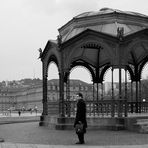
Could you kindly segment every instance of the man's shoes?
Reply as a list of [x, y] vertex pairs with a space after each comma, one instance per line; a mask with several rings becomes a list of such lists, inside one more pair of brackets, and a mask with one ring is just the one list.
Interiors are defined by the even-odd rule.
[[85, 142], [76, 142], [76, 144], [85, 144]]

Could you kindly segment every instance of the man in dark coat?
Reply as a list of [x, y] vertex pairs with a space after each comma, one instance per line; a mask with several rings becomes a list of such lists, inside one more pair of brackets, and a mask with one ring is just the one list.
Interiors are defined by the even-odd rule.
[[87, 125], [86, 116], [86, 105], [84, 100], [83, 99], [83, 95], [80, 93], [78, 93], [77, 98], [78, 96], [77, 106], [76, 119], [75, 117], [74, 127], [76, 127], [76, 124], [79, 124], [79, 122], [82, 122], [83, 126], [84, 124], [83, 128], [83, 132], [81, 133], [77, 133], [79, 141], [80, 142], [75, 143], [78, 144], [84, 144], [85, 143], [84, 139], [84, 135], [86, 132]]

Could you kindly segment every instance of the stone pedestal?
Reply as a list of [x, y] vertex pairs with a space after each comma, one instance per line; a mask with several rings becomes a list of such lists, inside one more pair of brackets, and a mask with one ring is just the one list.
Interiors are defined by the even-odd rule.
[[57, 124], [57, 116], [56, 116], [42, 115], [40, 118], [39, 126], [45, 126], [50, 128], [55, 129], [55, 125]]

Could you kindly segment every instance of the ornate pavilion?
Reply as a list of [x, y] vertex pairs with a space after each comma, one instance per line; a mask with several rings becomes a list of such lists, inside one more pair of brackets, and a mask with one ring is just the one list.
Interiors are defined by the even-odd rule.
[[[71, 70], [77, 66], [84, 66], [91, 74], [93, 85], [92, 87], [97, 86], [97, 90], [96, 92], [92, 89], [93, 93], [91, 101], [86, 102], [88, 109], [89, 107], [88, 118], [91, 116], [91, 120], [89, 123], [99, 124], [101, 118], [99, 116], [102, 112], [104, 118], [108, 119], [108, 124], [116, 125], [121, 123], [121, 121], [125, 128], [125, 121], [128, 117], [129, 113], [141, 113], [147, 110], [147, 102], [143, 102], [141, 96], [141, 74], [144, 67], [148, 60], [148, 16], [139, 13], [127, 11], [123, 11], [107, 8], [103, 8], [95, 12], [86, 12], [74, 17], [58, 30], [59, 34], [57, 40], [49, 40], [44, 50], [40, 50], [40, 57], [42, 62], [43, 72], [43, 113], [41, 117], [40, 125], [49, 125], [49, 123], [56, 123], [57, 129], [60, 125], [64, 129], [66, 124], [72, 123], [73, 119], [76, 102], [70, 100], [69, 77]], [[48, 67], [51, 62], [53, 62], [57, 65], [59, 73], [59, 100], [57, 101], [58, 109], [58, 114], [54, 120], [50, 120], [53, 115], [49, 114], [50, 109], [48, 106], [50, 102], [47, 101], [47, 87]], [[94, 95], [94, 93], [99, 94], [98, 86], [103, 84], [105, 74], [110, 68], [112, 73], [111, 79], [112, 81], [112, 94], [109, 100], [99, 99], [98, 95]], [[119, 69], [119, 92], [118, 99], [115, 99], [114, 94], [114, 70]], [[130, 82], [131, 87], [130, 100], [126, 90], [130, 89], [127, 86], [127, 75], [129, 75], [131, 83]], [[125, 78], [125, 94], [122, 93], [122, 77]], [[122, 74], [123, 69], [125, 73], [124, 77]], [[133, 83], [136, 89], [133, 90]], [[63, 88], [66, 87], [66, 90]]]

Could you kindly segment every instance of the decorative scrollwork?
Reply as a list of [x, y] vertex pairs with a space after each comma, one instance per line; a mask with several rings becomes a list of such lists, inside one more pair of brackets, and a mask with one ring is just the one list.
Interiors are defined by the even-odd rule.
[[129, 66], [132, 70], [134, 74], [135, 67], [133, 66], [135, 65], [130, 64], [129, 63]]
[[99, 49], [99, 50], [104, 48], [100, 45], [96, 43], [90, 42], [89, 42], [84, 44], [80, 47], [82, 48], [86, 48]]

